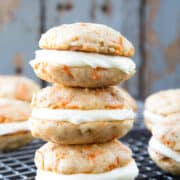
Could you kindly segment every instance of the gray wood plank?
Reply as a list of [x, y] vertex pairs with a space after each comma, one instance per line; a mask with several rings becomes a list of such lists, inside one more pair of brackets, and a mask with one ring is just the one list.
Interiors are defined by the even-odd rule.
[[172, 0], [154, 0], [152, 1], [147, 1], [146, 8], [146, 18], [147, 16], [146, 25], [146, 58], [148, 69], [146, 72], [146, 95], [153, 92], [158, 91], [162, 89], [175, 88], [179, 88], [180, 86], [180, 48], [179, 50], [180, 44], [180, 1], [178, 0], [170, 1]]
[[[109, 0], [110, 1], [104, 0], [88, 0], [84, 1], [80, 0], [67, 1], [63, 0], [46, 0], [46, 29], [50, 28], [50, 27], [59, 25], [65, 23], [71, 23], [81, 21], [89, 22], [93, 22], [105, 24], [114, 28], [117, 30], [122, 32], [126, 37], [132, 41], [135, 46], [136, 50], [136, 54], [134, 58], [133, 58], [137, 65], [137, 71], [138, 73], [138, 68], [140, 61], [138, 50], [139, 44], [139, 40], [138, 36], [139, 30], [139, 16], [138, 11], [139, 5], [139, 1], [127, 0], [129, 1], [117, 0], [119, 1]], [[137, 96], [138, 92], [137, 91], [137, 86], [138, 76], [134, 76], [131, 80], [124, 84], [133, 95]], [[68, 3], [70, 3], [70, 9], [66, 8]]]
[[33, 0], [28, 2], [25, 0], [8, 0], [5, 5], [5, 1], [0, 1], [0, 7], [4, 7], [4, 11], [0, 13], [0, 54], [1, 59], [0, 74], [15, 74], [15, 66], [14, 61], [22, 62], [23, 74], [29, 77], [37, 80], [37, 79], [32, 69], [29, 64], [29, 60], [34, 57], [34, 51], [38, 48], [39, 32], [40, 27], [39, 18], [39, 0]]
[[[46, 0], [46, 29], [48, 29], [54, 26], [57, 26], [61, 24], [68, 23], [72, 23], [80, 21], [91, 21], [91, 19], [89, 16], [91, 8], [91, 4], [92, 2], [93, 1], [89, 0], [84, 1], [80, 0], [69, 1], [65, 0]], [[69, 5], [69, 9], [67, 8]]]
[[[145, 25], [140, 28], [140, 6], [143, 1], [125, 0], [88, 0], [84, 1], [80, 0], [32, 0], [27, 2], [26, 0], [8, 0], [6, 1], [0, 1], [0, 51], [1, 59], [0, 74], [13, 74], [15, 71], [15, 66], [14, 61], [19, 62], [23, 61], [23, 74], [32, 78], [37, 79], [28, 63], [34, 56], [34, 52], [38, 47], [39, 36], [43, 26], [43, 31], [48, 29], [53, 26], [59, 25], [65, 23], [71, 23], [79, 21], [94, 22], [106, 24], [116, 29], [126, 36], [135, 45], [136, 51], [135, 57], [133, 58], [137, 66], [137, 74], [130, 80], [123, 84], [132, 95], [136, 96], [142, 93], [139, 87], [138, 80], [139, 76], [144, 76], [143, 82], [139, 82], [145, 88], [141, 90], [147, 95], [161, 89], [174, 88], [179, 87], [180, 81], [180, 60], [179, 62], [180, 53], [179, 49], [180, 45], [180, 35], [179, 31], [180, 23], [179, 19], [180, 15], [179, 11], [180, 7], [180, 0], [158, 0], [146, 1], [144, 21]], [[145, 30], [145, 42], [142, 44], [145, 49], [145, 57], [142, 57], [139, 51], [140, 41], [139, 37], [141, 32]], [[40, 23], [40, 13], [42, 9], [40, 5], [40, 1], [45, 3], [45, 12], [44, 21]], [[146, 70], [139, 72], [140, 67]]]

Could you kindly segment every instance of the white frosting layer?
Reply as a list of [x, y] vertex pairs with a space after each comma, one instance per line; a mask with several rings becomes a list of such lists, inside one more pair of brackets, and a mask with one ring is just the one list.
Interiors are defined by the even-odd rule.
[[12, 133], [24, 130], [29, 130], [28, 123], [28, 121], [24, 121], [22, 122], [5, 123], [1, 123], [0, 126], [0, 135], [3, 135]]
[[50, 172], [48, 172], [37, 170], [37, 173], [36, 180], [51, 180], [49, 179], [56, 180], [121, 180], [119, 179], [126, 180], [133, 180], [137, 176], [139, 172], [135, 162], [133, 160], [132, 162], [127, 165], [127, 166], [119, 168], [117, 168], [111, 171], [103, 173], [97, 174], [76, 174], [68, 175], [58, 174]]
[[78, 124], [83, 122], [102, 121], [106, 120], [108, 121], [117, 120], [115, 121], [122, 120], [127, 120], [134, 119], [135, 117], [135, 113], [131, 110], [126, 109], [122, 110], [115, 109], [111, 110], [99, 109], [101, 110], [76, 110], [58, 109], [52, 109], [40, 108], [36, 108], [32, 110], [31, 118], [38, 118], [44, 120], [50, 120], [65, 121], [69, 121], [75, 124]]
[[160, 142], [153, 137], [152, 137], [149, 143], [149, 146], [156, 151], [161, 154], [174, 160], [178, 162], [180, 162], [180, 153], [177, 152], [171, 149]]
[[164, 117], [153, 113], [149, 111], [145, 110], [144, 113], [144, 117], [148, 119], [150, 121], [155, 123], [159, 122], [164, 121]]
[[29, 63], [33, 66], [34, 63], [39, 62], [47, 62], [54, 65], [54, 66], [58, 66], [65, 65], [71, 67], [76, 67], [89, 66], [93, 68], [99, 67], [104, 68], [116, 68], [128, 74], [131, 74], [135, 72], [135, 65], [133, 61], [129, 58], [128, 57], [116, 56], [105, 55], [93, 53], [78, 52], [72, 51], [67, 51], [47, 50], [37, 50], [36, 53], [35, 60], [33, 60]]

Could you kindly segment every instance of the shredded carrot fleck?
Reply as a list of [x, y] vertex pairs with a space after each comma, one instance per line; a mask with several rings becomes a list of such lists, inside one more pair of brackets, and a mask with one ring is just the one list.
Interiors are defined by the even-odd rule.
[[75, 41], [79, 40], [79, 38], [80, 37], [76, 36], [72, 39]]
[[66, 73], [69, 77], [73, 78], [73, 76], [68, 67], [64, 65], [63, 68]]
[[92, 78], [95, 80], [99, 79], [99, 77], [96, 70], [95, 71], [94, 69]]
[[122, 109], [123, 107], [123, 105], [122, 104], [116, 105], [112, 105], [114, 104], [110, 105], [106, 105], [105, 108], [110, 109]]
[[0, 119], [0, 123], [3, 123], [7, 122], [7, 118], [5, 116], [1, 116]]
[[61, 102], [61, 106], [64, 107], [71, 101], [68, 99], [63, 99]]
[[103, 153], [102, 151], [97, 151], [93, 153], [89, 153], [87, 156], [87, 159], [92, 160], [94, 160], [96, 157], [97, 156]]
[[79, 106], [75, 105], [73, 105], [68, 108], [72, 109], [79, 109]]
[[165, 135], [162, 136], [162, 141], [165, 141], [166, 139]]
[[27, 90], [29, 90], [27, 85], [25, 84], [20, 84], [19, 87], [18, 87], [15, 95], [17, 99], [20, 98], [21, 100], [22, 95], [23, 95], [29, 91]]
[[29, 115], [26, 113], [21, 111], [20, 113], [22, 117], [27, 117]]
[[0, 109], [5, 109], [9, 107], [9, 105], [7, 104], [2, 104], [1, 106], [0, 104]]
[[93, 69], [93, 73], [92, 77], [95, 81], [96, 80], [100, 79], [100, 75], [98, 75], [98, 71], [100, 71], [104, 69], [105, 68], [96, 67], [98, 68]]
[[116, 168], [117, 167], [115, 163], [114, 164], [110, 164], [108, 167], [108, 170], [111, 170]]
[[123, 39], [121, 35], [119, 39], [120, 45], [122, 45], [123, 41]]
[[114, 139], [115, 139], [119, 136], [115, 135], [111, 138]]
[[63, 159], [65, 158], [65, 153], [62, 153], [58, 155], [58, 158]]
[[90, 161], [91, 160], [95, 158], [97, 156], [94, 154], [88, 154], [87, 157]]
[[85, 27], [88, 26], [84, 23], [80, 23], [80, 25]]

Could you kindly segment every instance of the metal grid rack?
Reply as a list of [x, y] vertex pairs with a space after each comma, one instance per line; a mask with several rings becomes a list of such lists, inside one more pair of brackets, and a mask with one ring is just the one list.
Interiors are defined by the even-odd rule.
[[[35, 150], [39, 148], [43, 143], [42, 141], [38, 140], [34, 140], [32, 143], [27, 146], [20, 149], [20, 150], [8, 153], [2, 154], [0, 154], [0, 179], [5, 180], [23, 180], [27, 179], [29, 180], [33, 180], [36, 172], [35, 166], [33, 161]], [[178, 177], [174, 177], [161, 171], [150, 159], [147, 152], [147, 143], [150, 136], [150, 134], [145, 130], [133, 130], [125, 137], [121, 140], [125, 143], [131, 148], [134, 154], [134, 157], [136, 161], [140, 171], [140, 173], [137, 179], [139, 180], [142, 179], [162, 179], [169, 180], [178, 179]]]
[[[122, 139], [123, 142], [128, 145], [132, 150], [134, 155], [133, 155], [136, 161], [140, 171], [139, 175], [137, 179], [138, 180], [145, 179], [149, 179], [153, 180], [157, 179], [170, 180], [176, 180], [180, 179], [180, 177], [174, 177], [169, 174], [166, 173], [161, 170], [151, 161], [147, 152], [147, 145], [150, 137], [150, 133], [146, 130], [145, 131], [144, 126], [142, 123], [142, 106], [140, 103], [140, 112], [138, 115], [138, 121], [136, 121], [134, 129], [128, 135], [123, 138]], [[36, 169], [34, 163], [34, 154], [36, 150], [37, 149], [44, 144], [43, 143], [43, 142], [39, 140], [34, 140], [32, 143], [16, 151], [8, 153], [2, 154], [0, 154], [0, 180], [34, 180], [34, 178], [36, 173]]]
[[154, 180], [158, 179], [167, 180], [179, 180], [180, 178], [180, 177], [176, 177], [164, 172], [155, 165], [155, 164], [150, 158], [147, 151], [147, 145], [151, 135], [147, 130], [143, 129], [144, 130], [135, 130], [131, 132], [125, 137], [121, 140], [126, 144], [129, 145], [129, 146], [133, 152], [133, 155], [136, 161], [140, 172], [138, 177], [137, 180], [148, 179]]
[[[24, 179], [32, 180], [34, 179], [36, 171], [35, 166], [33, 161], [35, 150], [39, 148], [43, 143], [42, 141], [38, 140], [34, 140], [32, 143], [27, 146], [22, 148], [17, 151], [11, 152], [10, 153], [0, 154], [0, 179], [5, 180], [26, 180]], [[147, 152], [147, 143], [149, 139], [150, 135], [146, 130], [132, 130], [127, 136], [122, 139], [123, 142], [129, 145], [129, 146], [132, 150], [134, 154], [134, 157], [136, 161], [140, 171], [140, 173], [137, 179], [139, 180], [142, 179], [158, 179], [169, 180], [178, 179], [178, 177], [174, 177], [161, 171], [150, 159]]]

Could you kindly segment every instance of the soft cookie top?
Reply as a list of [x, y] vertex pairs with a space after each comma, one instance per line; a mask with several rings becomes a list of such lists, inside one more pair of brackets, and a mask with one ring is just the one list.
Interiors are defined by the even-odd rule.
[[30, 63], [36, 74], [39, 78], [52, 83], [60, 84], [64, 86], [71, 87], [75, 87], [92, 88], [109, 86], [118, 84], [129, 79], [134, 75], [136, 66], [130, 57], [134, 55], [134, 48], [132, 44], [118, 32], [107, 26], [98, 24], [86, 23], [76, 23], [74, 24], [65, 24], [51, 29], [44, 34], [42, 36], [39, 43], [41, 50], [36, 51], [35, 58]]
[[96, 88], [92, 89], [84, 88], [72, 88], [62, 87], [55, 85], [54, 86], [50, 86], [40, 90], [35, 93], [34, 94], [33, 98], [31, 103], [33, 108], [40, 108], [61, 109], [79, 109], [83, 110], [102, 109], [132, 109], [131, 105], [126, 101], [126, 97], [122, 94], [120, 89], [118, 87], [112, 86], [104, 88]]
[[123, 36], [117, 31], [111, 28], [104, 25], [99, 24], [87, 23], [76, 23], [72, 24], [64, 24], [57, 27], [55, 27], [49, 30], [44, 34], [41, 37], [39, 44], [40, 48], [44, 49], [59, 50], [67, 50], [78, 51], [91, 52], [104, 54], [108, 54], [122, 56], [133, 56], [135, 51], [133, 45]]
[[150, 112], [164, 116], [166, 116], [170, 115], [174, 113], [179, 113], [180, 111], [180, 89], [169, 89], [171, 90], [167, 90], [161, 91], [157, 93], [151, 95], [146, 99], [145, 106], [146, 110], [150, 111]]
[[19, 100], [4, 98], [0, 98], [0, 124], [7, 123], [24, 121], [28, 120], [29, 117], [31, 112], [30, 104], [28, 102], [24, 102]]
[[3, 98], [8, 98], [15, 99], [19, 100], [26, 101], [30, 102], [34, 91], [38, 90], [39, 88], [39, 86], [34, 82], [32, 80], [25, 77], [19, 76], [13, 76], [1, 75], [0, 78], [0, 97]]
[[123, 95], [121, 95], [121, 92], [118, 87], [94, 88], [91, 89], [87, 88], [74, 88], [62, 87], [54, 85], [42, 89], [34, 94], [32, 101], [32, 105], [33, 109], [30, 119], [31, 129], [33, 136], [59, 144], [86, 144], [107, 142], [113, 139], [122, 137], [124, 135], [132, 128], [134, 119], [135, 119], [135, 114]]

